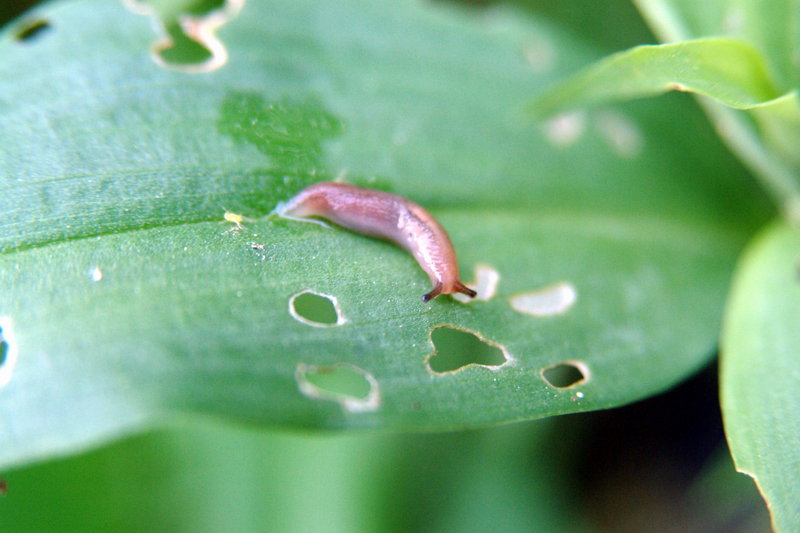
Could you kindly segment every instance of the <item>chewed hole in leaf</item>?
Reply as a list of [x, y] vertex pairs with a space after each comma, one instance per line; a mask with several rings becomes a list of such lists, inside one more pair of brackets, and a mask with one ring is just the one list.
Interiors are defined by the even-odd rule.
[[171, 65], [184, 65], [201, 64], [211, 58], [212, 54], [210, 50], [196, 41], [190, 38], [177, 26], [168, 28], [168, 32], [171, 38], [170, 45], [157, 52], [164, 63]]
[[543, 368], [540, 373], [542, 378], [549, 386], [560, 389], [570, 388], [587, 382], [589, 378], [589, 374], [588, 367], [583, 363], [579, 361], [566, 361]]
[[426, 359], [426, 363], [430, 371], [438, 374], [458, 371], [470, 365], [482, 366], [490, 369], [496, 370], [510, 362], [511, 358], [504, 348], [481, 337], [476, 333], [451, 326], [438, 326], [431, 331], [431, 341], [435, 349]]
[[132, 11], [139, 14], [152, 17], [160, 22], [162, 35], [152, 47], [152, 56], [155, 62], [161, 66], [188, 73], [201, 73], [213, 71], [223, 66], [228, 61], [228, 53], [226, 48], [216, 35], [217, 30], [238, 14], [244, 4], [244, 0], [207, 0], [199, 2], [180, 12], [159, 12], [166, 7], [160, 4], [153, 4], [148, 0], [124, 0], [127, 7]]
[[296, 376], [299, 389], [306, 396], [315, 399], [335, 401], [339, 403], [347, 410], [353, 412], [368, 411], [377, 409], [379, 405], [379, 393], [378, 382], [371, 374], [356, 366], [348, 363], [339, 363], [327, 366], [318, 366], [301, 363], [297, 365]]
[[36, 19], [34, 20], [30, 20], [24, 23], [14, 36], [17, 41], [24, 42], [30, 42], [38, 38], [50, 28], [50, 23], [45, 19]]
[[329, 327], [344, 324], [346, 320], [341, 311], [336, 297], [327, 294], [319, 293], [310, 290], [306, 290], [292, 296], [289, 301], [289, 312], [295, 319], [305, 324], [316, 327]]

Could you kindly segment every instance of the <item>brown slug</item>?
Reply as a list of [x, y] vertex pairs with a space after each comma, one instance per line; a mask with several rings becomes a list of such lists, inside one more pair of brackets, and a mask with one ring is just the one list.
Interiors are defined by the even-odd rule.
[[278, 215], [292, 219], [304, 219], [314, 216], [321, 217], [355, 232], [392, 241], [409, 251], [428, 275], [434, 285], [433, 289], [422, 297], [424, 303], [441, 294], [462, 293], [474, 298], [477, 293], [460, 282], [455, 253], [451, 241], [442, 226], [424, 209], [415, 203], [397, 195], [336, 182], [322, 182], [307, 187], [287, 202], [279, 204], [275, 211]]

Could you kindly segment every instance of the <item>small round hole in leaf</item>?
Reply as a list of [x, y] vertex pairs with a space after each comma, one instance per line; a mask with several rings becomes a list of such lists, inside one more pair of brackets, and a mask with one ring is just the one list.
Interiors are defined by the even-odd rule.
[[440, 326], [431, 330], [431, 337], [434, 347], [434, 351], [427, 360], [429, 367], [433, 372], [440, 373], [457, 371], [469, 365], [478, 365], [496, 368], [506, 363], [509, 359], [501, 347], [484, 340], [474, 333], [448, 326]]
[[587, 381], [589, 375], [587, 367], [582, 363], [575, 361], [567, 361], [546, 367], [541, 370], [541, 375], [545, 382], [552, 387], [562, 389], [569, 388]]
[[344, 320], [335, 297], [329, 295], [308, 291], [304, 291], [291, 297], [289, 303], [289, 311], [292, 316], [299, 321], [311, 326], [320, 327], [327, 327], [343, 324]]

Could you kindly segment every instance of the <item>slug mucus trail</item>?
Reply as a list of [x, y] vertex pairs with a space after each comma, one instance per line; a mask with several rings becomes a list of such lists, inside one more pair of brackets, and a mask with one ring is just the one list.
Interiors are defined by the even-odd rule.
[[307, 217], [321, 217], [357, 233], [392, 241], [410, 252], [428, 275], [434, 286], [432, 290], [423, 296], [422, 300], [426, 302], [441, 294], [450, 294], [459, 292], [475, 298], [476, 292], [460, 282], [455, 253], [451, 242], [443, 227], [422, 207], [400, 196], [384, 192], [362, 188], [342, 183], [322, 182], [307, 187], [287, 202], [278, 204], [274, 212], [282, 217], [310, 221]]

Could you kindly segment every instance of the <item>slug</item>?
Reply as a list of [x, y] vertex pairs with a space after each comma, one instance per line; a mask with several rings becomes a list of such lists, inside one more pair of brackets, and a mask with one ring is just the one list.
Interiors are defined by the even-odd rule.
[[318, 216], [326, 219], [354, 232], [391, 241], [399, 245], [412, 254], [434, 285], [433, 289], [421, 298], [425, 303], [439, 295], [459, 292], [474, 298], [477, 293], [460, 282], [455, 253], [451, 241], [442, 226], [422, 207], [400, 196], [384, 192], [362, 188], [342, 183], [322, 182], [307, 187], [286, 203], [280, 203], [275, 210], [277, 214], [286, 218], [310, 221], [306, 217]]

